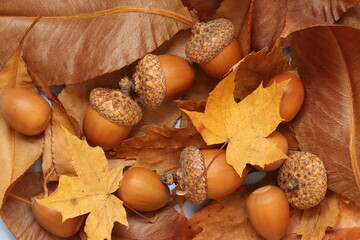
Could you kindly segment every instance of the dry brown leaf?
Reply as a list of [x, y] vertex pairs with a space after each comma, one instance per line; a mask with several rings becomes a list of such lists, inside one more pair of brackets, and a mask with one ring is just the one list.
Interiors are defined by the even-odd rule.
[[[57, 237], [51, 234], [42, 228], [37, 222], [32, 214], [31, 205], [25, 203], [12, 198], [8, 197], [5, 202], [0, 212], [0, 216], [17, 239], [22, 240], [79, 240], [80, 238], [76, 235], [72, 237], [67, 238], [63, 238]], [[29, 199], [33, 197], [38, 195], [43, 192], [43, 179], [41, 173], [34, 173], [36, 174], [25, 175], [23, 176], [12, 190], [12, 191], [18, 195]]]
[[179, 128], [151, 126], [144, 126], [143, 129], [145, 135], [131, 138], [121, 143], [117, 149], [114, 157], [118, 158], [135, 159], [137, 160], [134, 166], [141, 167], [145, 167], [156, 171], [161, 174], [171, 170], [175, 170], [179, 165], [180, 152], [187, 146], [194, 146], [200, 148], [202, 148], [206, 146], [200, 135], [192, 124], [190, 124], [184, 128]]
[[[0, 116], [0, 131], [1, 135], [0, 148], [0, 163], [1, 167], [0, 172], [0, 209], [2, 204], [5, 193], [10, 186], [21, 176], [27, 171], [40, 156], [43, 149], [44, 139], [44, 135], [40, 134], [36, 136], [29, 137], [19, 133], [9, 127], [1, 115]], [[27, 88], [36, 91], [36, 88], [28, 74], [22, 57], [21, 45], [18, 47], [4, 67], [0, 71], [0, 91], [10, 88], [16, 87]]]
[[340, 19], [337, 23], [343, 25], [349, 26], [360, 29], [360, 1], [359, 3], [347, 11]]
[[217, 85], [217, 87], [210, 93], [204, 113], [183, 110], [191, 120], [208, 145], [218, 144], [227, 142], [226, 158], [228, 163], [233, 166], [240, 176], [247, 163], [262, 166], [280, 159], [286, 158], [285, 154], [273, 144], [266, 140], [266, 137], [275, 130], [278, 125], [282, 120], [279, 111], [282, 94], [287, 81], [282, 83], [273, 85], [268, 88], [264, 88], [260, 85], [252, 94], [248, 96], [238, 103], [234, 99], [233, 94], [235, 86], [234, 79], [237, 73], [237, 68], [229, 75]]
[[303, 214], [299, 228], [296, 234], [302, 235], [301, 239], [306, 240], [316, 240], [321, 239], [325, 236], [325, 232], [328, 227], [333, 227], [337, 224], [339, 213], [339, 207], [338, 203], [339, 199], [336, 194], [329, 192], [328, 195], [319, 205], [309, 209], [306, 209]]
[[324, 162], [328, 175], [328, 188], [359, 204], [360, 194], [360, 173], [359, 169], [360, 143], [360, 67], [360, 60], [359, 56], [360, 48], [360, 30], [348, 27], [334, 25], [310, 28], [291, 34], [291, 41], [292, 55], [295, 64], [298, 68], [300, 76], [303, 81], [305, 89], [305, 98], [303, 106], [295, 120], [295, 132], [301, 150], [311, 152], [317, 155]]
[[130, 211], [127, 212], [129, 227], [124, 226], [119, 224], [115, 224], [112, 234], [112, 240], [142, 240], [146, 239], [161, 240], [172, 240], [175, 233], [177, 229], [179, 222], [179, 214], [176, 210], [171, 207], [165, 207], [161, 209], [154, 212], [144, 213], [145, 216], [149, 218], [158, 217], [155, 223], [150, 223], [145, 219]]
[[114, 221], [129, 226], [126, 218], [126, 214], [122, 201], [111, 193], [118, 189], [122, 175], [123, 166], [116, 167], [109, 170], [107, 160], [103, 151], [100, 147], [93, 148], [88, 145], [85, 140], [81, 140], [74, 136], [65, 129], [64, 130], [67, 140], [67, 150], [71, 157], [72, 163], [76, 171], [77, 176], [73, 177], [65, 175], [61, 175], [59, 181], [59, 185], [55, 191], [48, 197], [36, 200], [42, 205], [55, 210], [61, 213], [64, 220], [81, 215], [88, 214], [86, 221], [84, 230], [90, 240], [106, 239], [110, 239]]
[[252, 92], [262, 83], [265, 85], [268, 83], [271, 78], [279, 74], [290, 70], [294, 67], [289, 66], [289, 56], [283, 56], [283, 49], [280, 44], [280, 40], [278, 40], [272, 50], [268, 54], [268, 49], [264, 48], [258, 52], [253, 52], [248, 55], [239, 63], [238, 68], [235, 79], [236, 83], [234, 94], [235, 98], [242, 99], [244, 98]]
[[308, 0], [304, 1], [290, 0], [278, 0], [269, 2], [266, 0], [257, 0], [254, 6], [252, 32], [252, 36], [251, 38], [253, 50], [259, 50], [265, 47], [270, 48], [275, 44], [276, 40], [280, 35], [285, 25], [285, 16], [290, 12], [294, 12], [306, 17], [315, 18], [328, 23], [333, 23], [339, 19], [345, 11], [356, 4], [359, 0], [334, 0], [326, 1]]
[[194, 10], [198, 13], [200, 20], [206, 22], [210, 20], [211, 20], [211, 16], [215, 13], [216, 9], [218, 9], [222, 0], [182, 0], [183, 4], [189, 8], [190, 10]]
[[201, 69], [197, 69], [196, 74], [195, 81], [191, 88], [188, 91], [184, 96], [183, 99], [186, 100], [190, 100], [198, 102], [201, 101], [206, 101], [208, 98], [210, 92], [214, 89], [218, 82], [218, 80], [211, 77], [203, 71]]
[[151, 1], [145, 0], [134, 1], [130, 0], [93, 1], [89, 4], [85, 4], [81, 1], [60, 1], [52, 0], [45, 3], [38, 1], [31, 1], [26, 4], [19, 2], [4, 3], [0, 5], [1, 22], [5, 22], [5, 26], [0, 37], [0, 60], [3, 64], [9, 57], [14, 49], [8, 49], [8, 42], [19, 42], [19, 36], [23, 31], [24, 25], [29, 26], [28, 22], [32, 17], [41, 16], [24, 41], [24, 57], [28, 65], [37, 72], [48, 85], [54, 85], [85, 82], [84, 81], [119, 69], [130, 64], [158, 47], [164, 42], [168, 40], [180, 30], [189, 28], [195, 23], [190, 13], [180, 0]]
[[240, 44], [242, 52], [245, 57], [250, 51], [251, 33], [252, 11], [255, 0], [224, 0], [221, 4], [220, 8], [216, 12], [214, 18], [225, 18], [229, 20], [234, 24], [235, 30], [235, 34]]

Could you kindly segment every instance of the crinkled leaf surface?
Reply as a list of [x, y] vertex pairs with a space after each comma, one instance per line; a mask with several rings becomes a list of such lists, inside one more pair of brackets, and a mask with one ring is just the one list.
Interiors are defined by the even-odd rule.
[[[0, 147], [0, 209], [3, 202], [4, 195], [11, 184], [13, 184], [20, 176], [24, 174], [39, 157], [42, 153], [44, 140], [44, 135], [40, 134], [36, 136], [29, 137], [19, 133], [10, 128], [0, 114], [0, 132], [1, 136]], [[5, 65], [0, 71], [0, 91], [10, 88], [17, 87], [27, 88], [36, 91], [36, 89], [29, 76], [26, 70], [22, 56], [21, 46], [19, 46]]]
[[68, 144], [67, 151], [71, 154], [72, 163], [77, 173], [77, 177], [72, 177], [64, 175], [60, 177], [58, 189], [48, 197], [38, 200], [41, 204], [57, 211], [61, 212], [64, 220], [77, 216], [89, 213], [86, 221], [85, 230], [89, 240], [110, 239], [114, 221], [128, 226], [125, 210], [122, 201], [110, 193], [117, 191], [121, 179], [123, 166], [116, 167], [109, 170], [107, 160], [102, 149], [99, 147], [93, 148], [87, 145], [86, 140], [80, 140], [65, 130]]
[[360, 154], [360, 62], [359, 54], [360, 50], [360, 30], [344, 26], [323, 26], [306, 29], [292, 34], [291, 39], [292, 56], [297, 67], [305, 88], [305, 98], [303, 106], [295, 121], [295, 131], [301, 150], [311, 152], [319, 156], [324, 163], [328, 174], [328, 187], [339, 194], [359, 204], [360, 194], [360, 172], [359, 168]]
[[[4, 64], [9, 57], [17, 45], [21, 35], [38, 15], [40, 18], [24, 41], [24, 57], [28, 65], [35, 70], [48, 85], [53, 85], [77, 83], [117, 70], [135, 61], [160, 46], [164, 41], [168, 40], [180, 30], [190, 28], [194, 23], [190, 13], [180, 0], [151, 1], [145, 0], [117, 0], [103, 1], [99, 0], [91, 1], [91, 4], [76, 0], [66, 1], [59, 1], [53, 0], [44, 2], [37, 0], [35, 1], [19, 1], [3, 2], [0, 7], [0, 28], [1, 32], [0, 39], [0, 67]], [[9, 48], [7, 42], [11, 43]]]
[[360, 2], [352, 8], [347, 11], [337, 23], [343, 25], [345, 25], [360, 29]]
[[333, 23], [339, 19], [345, 11], [356, 4], [359, 0], [331, 0], [327, 1], [309, 0], [302, 1], [292, 0], [276, 0], [270, 2], [266, 0], [256, 0], [254, 7], [252, 31], [252, 50], [259, 50], [265, 47], [271, 48], [275, 44], [276, 40], [280, 35], [284, 27], [286, 15], [290, 12], [295, 12], [306, 17], [316, 18], [327, 23]]
[[287, 83], [287, 80], [279, 84], [275, 84], [268, 88], [264, 88], [260, 85], [254, 92], [238, 103], [234, 100], [233, 93], [235, 86], [234, 80], [236, 73], [236, 68], [232, 73], [219, 83], [215, 89], [210, 94], [204, 113], [198, 112], [184, 111], [189, 117], [208, 145], [223, 143], [228, 142], [226, 154], [227, 162], [232, 165], [240, 176], [247, 163], [263, 166], [267, 164], [286, 157], [284, 153], [273, 144], [266, 140], [266, 137], [275, 130], [278, 125], [282, 120], [279, 113], [280, 103], [284, 87]]
[[194, 126], [190, 123], [187, 127], [181, 128], [150, 126], [144, 126], [143, 129], [146, 135], [137, 136], [127, 140], [120, 144], [116, 151], [115, 158], [137, 159], [135, 166], [148, 168], [156, 171], [160, 174], [164, 173], [168, 171], [177, 169], [179, 166], [179, 159], [181, 151], [188, 146], [194, 146], [200, 148], [207, 146]]

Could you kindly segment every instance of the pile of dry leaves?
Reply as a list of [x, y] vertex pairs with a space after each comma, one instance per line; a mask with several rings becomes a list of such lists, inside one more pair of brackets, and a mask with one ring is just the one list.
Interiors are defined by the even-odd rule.
[[[262, 239], [249, 224], [244, 201], [252, 191], [261, 186], [275, 183], [275, 172], [255, 185], [243, 186], [234, 194], [212, 201], [188, 219], [170, 206], [145, 214], [148, 218], [158, 217], [152, 224], [123, 206], [123, 202], [112, 194], [118, 187], [122, 177], [122, 169], [126, 166], [146, 167], [161, 174], [178, 168], [180, 152], [187, 146], [202, 148], [227, 142], [227, 160], [240, 174], [246, 164], [261, 165], [273, 162], [278, 156], [263, 154], [263, 139], [276, 129], [286, 137], [291, 150], [302, 150], [316, 154], [324, 162], [328, 176], [328, 194], [318, 206], [305, 210], [292, 209], [290, 225], [284, 239], [360, 239], [360, 233], [360, 156], [360, 4], [358, 0], [305, 1], [285, 0], [268, 1], [262, 0], [182, 0], [149, 1], [145, 0], [77, 1], [37, 1], [8, 1], [0, 5], [0, 90], [16, 87], [28, 88], [36, 91], [39, 86], [52, 103], [51, 123], [43, 134], [31, 137], [15, 132], [0, 116], [0, 195], [1, 217], [17, 238], [26, 240], [61, 239], [42, 229], [34, 219], [29, 202], [32, 197], [57, 186], [57, 190], [46, 200], [46, 205], [62, 213], [64, 218], [87, 214], [86, 222], [78, 234], [67, 239]], [[234, 22], [236, 37], [245, 56], [221, 82], [208, 76], [194, 64], [197, 71], [194, 86], [178, 101], [164, 104], [155, 111], [144, 110], [142, 120], [133, 130], [131, 136], [112, 151], [104, 153], [102, 149], [90, 147], [83, 138], [82, 121], [89, 102], [88, 95], [94, 87], [118, 87], [119, 79], [132, 73], [134, 64], [147, 53], [174, 54], [185, 58], [185, 42], [189, 38], [191, 27], [198, 21], [207, 21], [218, 18], [226, 18]], [[305, 100], [301, 110], [294, 120], [285, 124], [268, 112], [278, 112], [283, 87], [264, 89], [261, 84], [265, 85], [274, 75], [297, 68], [305, 88]], [[42, 156], [42, 174], [25, 173]], [[55, 94], [49, 86], [64, 85], [63, 91]], [[172, 127], [182, 117], [180, 129]], [[287, 57], [283, 53], [288, 46], [291, 52]], [[251, 161], [247, 156], [256, 156]], [[275, 101], [271, 96], [279, 96]]]

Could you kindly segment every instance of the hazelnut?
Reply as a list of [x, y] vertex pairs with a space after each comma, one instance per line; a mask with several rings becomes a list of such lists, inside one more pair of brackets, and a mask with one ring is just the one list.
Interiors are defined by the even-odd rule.
[[318, 205], [325, 196], [327, 189], [327, 176], [325, 167], [323, 163], [316, 155], [307, 152], [297, 151], [289, 153], [289, 158], [284, 161], [283, 165], [279, 169], [277, 181], [279, 186], [284, 192], [291, 206], [300, 209], [307, 209], [312, 207]]
[[183, 58], [173, 55], [158, 55], [148, 54], [138, 62], [135, 72], [133, 75], [134, 89], [138, 96], [142, 105], [147, 108], [153, 110], [159, 107], [161, 103], [171, 101], [187, 92], [187, 91], [191, 86], [195, 78], [195, 74], [193, 69], [189, 63]]
[[90, 105], [87, 109], [84, 119], [83, 127], [85, 135], [89, 144], [93, 146], [100, 146], [105, 150], [109, 150], [117, 145], [127, 137], [131, 131], [133, 125], [137, 124], [141, 120], [142, 114], [141, 107], [130, 97], [124, 94], [119, 90], [115, 89], [101, 88], [94, 88], [90, 94]]
[[224, 18], [220, 18], [206, 23], [202, 22], [196, 24], [192, 29], [192, 35], [186, 45], [185, 52], [186, 50], [186, 55], [190, 60], [199, 64], [200, 68], [206, 72], [210, 76], [218, 79], [222, 79], [232, 66], [242, 59], [243, 55], [240, 46], [236, 39], [234, 37], [234, 27], [232, 22]]

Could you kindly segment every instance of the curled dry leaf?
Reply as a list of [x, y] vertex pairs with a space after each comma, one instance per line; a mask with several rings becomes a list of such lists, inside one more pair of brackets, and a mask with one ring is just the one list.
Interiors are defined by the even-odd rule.
[[359, 3], [347, 11], [337, 23], [343, 25], [349, 26], [360, 29], [360, 3]]
[[360, 30], [344, 26], [336, 26], [335, 25], [310, 28], [291, 34], [291, 44], [293, 60], [299, 71], [300, 76], [304, 84], [306, 95], [303, 106], [295, 121], [295, 132], [301, 150], [310, 152], [318, 156], [324, 162], [328, 175], [328, 187], [335, 192], [359, 204], [360, 194], [360, 172], [359, 167], [360, 145], [360, 67], [360, 60], [359, 56], [360, 48]]
[[[21, 176], [29, 169], [42, 153], [44, 141], [44, 135], [42, 134], [30, 137], [19, 133], [9, 127], [1, 115], [0, 116], [0, 131], [1, 135], [0, 148], [0, 209], [3, 202], [4, 195], [9, 187]], [[0, 71], [0, 91], [10, 88], [18, 87], [31, 89], [36, 92], [36, 88], [28, 74], [22, 57], [21, 44], [13, 54], [5, 65]]]
[[248, 55], [239, 63], [237, 72], [235, 77], [236, 85], [234, 93], [235, 98], [239, 99], [243, 99], [252, 92], [262, 83], [265, 85], [268, 83], [271, 78], [279, 74], [293, 69], [289, 64], [290, 56], [283, 56], [283, 49], [280, 43], [280, 38], [269, 53], [267, 48], [264, 48], [257, 52], [253, 52]]
[[216, 9], [218, 9], [221, 1], [217, 0], [205, 0], [207, 1], [201, 0], [182, 0], [183, 4], [189, 9], [191, 10], [195, 10], [198, 14], [201, 21], [207, 22], [207, 21], [211, 20], [211, 16], [215, 13]]
[[[67, 238], [63, 238], [57, 237], [51, 234], [42, 228], [37, 222], [34, 217], [32, 213], [31, 205], [25, 203], [12, 198], [8, 197], [0, 211], [0, 215], [8, 227], [17, 239], [22, 240], [65, 240], [81, 240], [77, 235]], [[24, 175], [11, 191], [18, 195], [29, 199], [33, 197], [38, 195], [43, 192], [43, 179], [41, 173], [36, 173], [34, 174]]]
[[[261, 85], [251, 94], [238, 103], [234, 99], [233, 94], [235, 86], [234, 79], [238, 70], [236, 69], [216, 86], [216, 88], [211, 92], [204, 113], [183, 110], [191, 120], [208, 145], [218, 144], [228, 142], [226, 154], [227, 163], [231, 164], [240, 176], [247, 163], [262, 166], [287, 157], [280, 149], [266, 139], [267, 136], [273, 132], [282, 120], [280, 116], [280, 103], [284, 88], [287, 83], [287, 81], [264, 88]], [[265, 148], [270, 151], [264, 151]]]
[[73, 177], [65, 175], [60, 176], [59, 185], [55, 191], [49, 197], [35, 200], [47, 207], [55, 210], [61, 213], [64, 220], [89, 213], [87, 217], [84, 230], [87, 235], [89, 240], [96, 239], [110, 239], [114, 222], [118, 222], [127, 226], [126, 212], [123, 206], [123, 202], [111, 193], [118, 189], [122, 175], [123, 165], [108, 170], [108, 163], [103, 151], [100, 147], [93, 148], [87, 145], [86, 140], [81, 140], [74, 136], [64, 129], [67, 140], [67, 150], [71, 157], [72, 163], [76, 171], [77, 176]]
[[259, 50], [265, 47], [271, 48], [275, 44], [276, 40], [280, 35], [285, 25], [285, 17], [289, 12], [298, 14], [307, 18], [315, 18], [328, 23], [333, 23], [339, 19], [345, 11], [356, 4], [359, 0], [334, 0], [326, 1], [308, 0], [300, 2], [296, 0], [278, 0], [269, 2], [265, 0], [257, 0], [254, 7], [252, 30], [252, 36], [251, 38], [253, 50]]
[[173, 208], [168, 206], [154, 212], [143, 213], [146, 217], [151, 218], [157, 218], [155, 222], [151, 223], [139, 216], [133, 212], [127, 210], [127, 216], [129, 227], [123, 226], [125, 225], [115, 224], [112, 234], [112, 240], [141, 240], [145, 239], [168, 240], [172, 240], [176, 230], [181, 222], [179, 222], [179, 213]]
[[81, 1], [73, 1], [67, 2], [51, 0], [45, 4], [40, 1], [29, 1], [25, 6], [21, 1], [4, 3], [0, 7], [0, 21], [5, 26], [0, 37], [0, 67], [4, 64], [14, 50], [13, 44], [8, 47], [8, 42], [16, 42], [16, 47], [25, 28], [30, 25], [36, 16], [41, 16], [24, 41], [24, 57], [28, 65], [35, 70], [48, 85], [55, 85], [77, 83], [117, 70], [135, 61], [155, 49], [182, 29], [190, 28], [194, 23], [190, 13], [180, 0], [152, 1], [144, 0], [136, 1], [128, 0], [94, 1], [90, 4], [85, 4]]
[[190, 124], [184, 128], [179, 128], [151, 126], [144, 126], [143, 129], [145, 135], [131, 138], [121, 143], [117, 149], [114, 157], [118, 158], [135, 159], [137, 160], [134, 166], [141, 167], [145, 167], [157, 171], [160, 175], [168, 171], [177, 169], [179, 166], [179, 159], [181, 151], [186, 147], [191, 145], [200, 148], [202, 148], [206, 146], [200, 135], [192, 124]]

